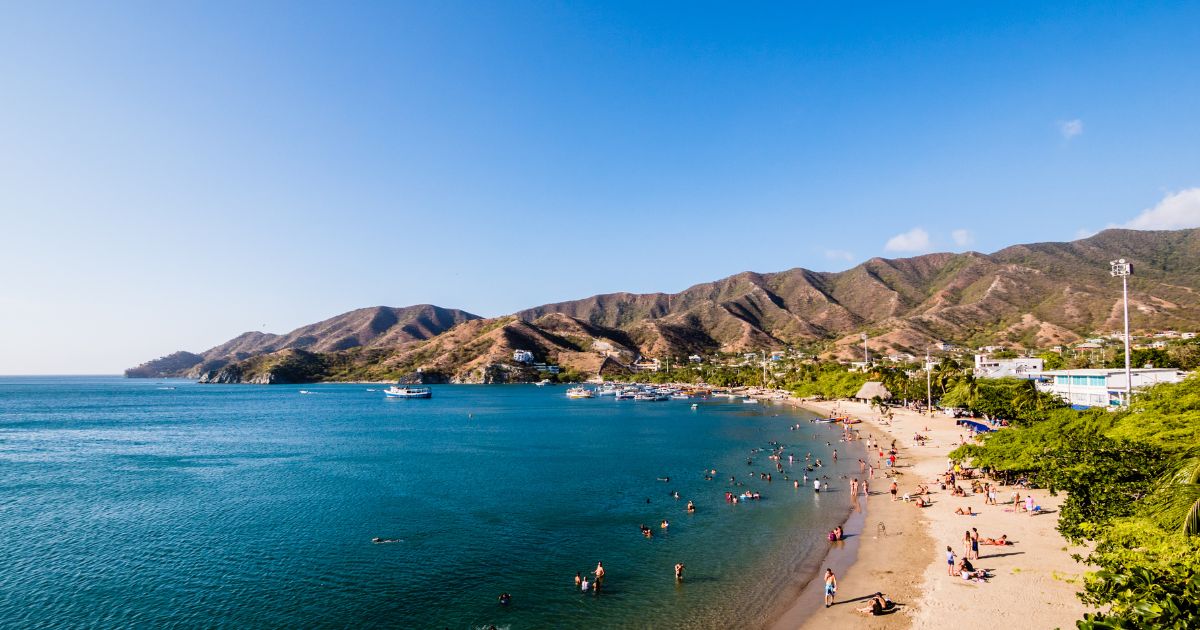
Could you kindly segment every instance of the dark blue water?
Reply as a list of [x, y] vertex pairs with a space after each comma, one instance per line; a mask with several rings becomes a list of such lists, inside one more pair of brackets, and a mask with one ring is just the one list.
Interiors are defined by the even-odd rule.
[[[28, 627], [403, 627], [407, 628], [682, 627], [752, 627], [764, 624], [796, 593], [828, 546], [823, 533], [845, 517], [850, 500], [842, 474], [852, 474], [857, 455], [844, 444], [840, 467], [823, 469], [836, 483], [831, 494], [794, 489], [762, 452], [747, 466], [751, 450], [783, 441], [801, 464], [807, 451], [828, 463], [837, 437], [824, 425], [789, 426], [812, 416], [783, 406], [714, 402], [649, 402], [565, 399], [563, 389], [526, 386], [442, 386], [431, 400], [386, 400], [367, 385], [222, 386], [120, 379], [119, 378], [0, 378], [0, 625]], [[574, 574], [593, 570], [600, 560], [608, 570], [605, 588], [597, 597], [575, 591]], [[723, 492], [750, 488], [764, 493], [762, 501], [728, 505]], [[684, 584], [673, 580], [674, 563], [686, 563]], [[495, 598], [505, 590], [513, 595], [513, 605], [501, 608]], [[750, 478], [750, 472], [773, 472], [773, 483]], [[640, 536], [641, 523], [655, 527], [653, 540]], [[399, 539], [394, 544], [372, 544], [373, 536]], [[716, 481], [703, 479], [708, 468], [718, 469]], [[699, 507], [694, 515], [684, 511], [689, 498]], [[730, 485], [730, 474], [747, 487]]]

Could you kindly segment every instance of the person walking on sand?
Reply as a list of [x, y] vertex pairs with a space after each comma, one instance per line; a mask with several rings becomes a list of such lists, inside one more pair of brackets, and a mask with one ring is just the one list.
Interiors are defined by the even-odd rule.
[[828, 608], [833, 605], [837, 587], [837, 580], [831, 568], [827, 568], [824, 578], [825, 583], [824, 594], [825, 607]]
[[893, 502], [897, 500], [898, 486], [897, 481], [893, 480], [890, 485], [890, 489], [891, 499]]
[[951, 546], [947, 546], [946, 550], [946, 554], [948, 567], [948, 576], [955, 576], [955, 563], [956, 557], [954, 552]]

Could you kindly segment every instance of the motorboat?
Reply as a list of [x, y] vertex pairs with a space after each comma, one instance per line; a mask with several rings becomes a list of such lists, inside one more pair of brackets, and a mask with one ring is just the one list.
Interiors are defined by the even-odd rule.
[[567, 390], [566, 395], [569, 398], [575, 399], [594, 398], [594, 393], [590, 390], [583, 387], [573, 387]]
[[553, 383], [548, 379], [543, 379], [536, 383], [536, 386], [541, 387], [548, 386], [546, 385], [550, 385]]
[[753, 398], [747, 398], [742, 401], [743, 404], [758, 404], [760, 400]]
[[424, 399], [431, 398], [431, 389], [427, 387], [412, 387], [408, 386], [400, 387], [394, 385], [383, 391], [386, 398]]

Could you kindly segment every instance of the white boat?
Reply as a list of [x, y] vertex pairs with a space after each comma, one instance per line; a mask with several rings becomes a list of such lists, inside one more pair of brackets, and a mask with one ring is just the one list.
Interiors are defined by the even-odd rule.
[[742, 401], [744, 405], [745, 404], [758, 404], [759, 402], [757, 399], [753, 398], [747, 398]]
[[431, 398], [431, 390], [427, 387], [399, 387], [394, 385], [383, 391], [387, 398], [403, 398], [410, 399], [422, 398], [426, 399]]
[[591, 398], [595, 397], [591, 390], [583, 387], [573, 387], [567, 390], [566, 395], [569, 398], [576, 399]]
[[552, 384], [550, 383], [552, 382], [548, 379], [543, 379], [535, 384], [537, 385], [535, 386], [542, 387]]
[[636, 394], [626, 391], [620, 391], [615, 394], [615, 400], [632, 400], [636, 398]]
[[678, 392], [671, 395], [670, 398], [677, 400], [687, 400], [691, 398], [687, 393]]
[[604, 385], [594, 391], [597, 396], [603, 396], [614, 395], [614, 396], [618, 393], [618, 389], [612, 385]]

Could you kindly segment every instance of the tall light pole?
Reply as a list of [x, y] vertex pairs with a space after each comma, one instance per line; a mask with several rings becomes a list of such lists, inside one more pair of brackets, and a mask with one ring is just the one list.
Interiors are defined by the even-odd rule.
[[931, 368], [929, 348], [927, 345], [927, 351], [925, 359], [925, 365], [927, 377], [927, 412], [932, 418], [933, 412], [932, 407], [931, 384]]
[[868, 341], [868, 333], [862, 333], [861, 338], [863, 343], [864, 359], [864, 367], [869, 364], [869, 352], [867, 343]]
[[1133, 274], [1133, 265], [1124, 258], [1110, 262], [1111, 276], [1122, 278], [1124, 310], [1124, 340], [1126, 387], [1125, 405], [1130, 406], [1132, 387], [1129, 323], [1128, 298], [1127, 277]]

